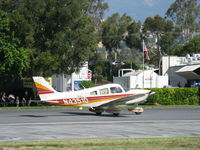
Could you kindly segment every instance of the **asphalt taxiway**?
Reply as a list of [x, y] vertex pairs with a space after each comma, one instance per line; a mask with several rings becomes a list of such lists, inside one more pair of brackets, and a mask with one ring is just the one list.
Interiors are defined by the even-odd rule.
[[123, 138], [138, 138], [161, 137], [179, 137], [196, 136], [200, 136], [200, 108], [185, 108], [145, 109], [144, 113], [140, 115], [136, 115], [133, 113], [126, 110], [122, 111], [120, 116], [116, 117], [110, 114], [105, 113], [101, 116], [97, 116], [91, 112], [84, 110], [79, 110], [68, 108], [64, 109], [30, 109], [24, 110], [20, 109], [16, 110], [0, 110], [0, 142], [7, 141], [23, 141], [38, 140], [83, 139], [100, 139]]

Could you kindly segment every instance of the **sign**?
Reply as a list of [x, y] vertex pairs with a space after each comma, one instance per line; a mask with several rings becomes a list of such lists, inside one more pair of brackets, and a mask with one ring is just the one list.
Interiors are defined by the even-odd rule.
[[147, 78], [144, 79], [146, 80], [153, 80], [153, 78], [151, 77]]
[[200, 86], [200, 82], [196, 82], [198, 83], [195, 83], [195, 85]]
[[92, 76], [89, 72], [88, 74], [88, 78], [91, 79]]
[[32, 78], [24, 78], [22, 79], [23, 83], [23, 87], [26, 88], [33, 88], [33, 82]]

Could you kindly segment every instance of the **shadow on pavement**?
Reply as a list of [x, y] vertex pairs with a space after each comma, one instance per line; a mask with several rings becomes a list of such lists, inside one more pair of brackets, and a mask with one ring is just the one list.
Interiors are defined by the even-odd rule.
[[106, 113], [101, 115], [97, 115], [93, 113], [88, 113], [90, 112], [86, 113], [88, 112], [62, 112], [60, 113], [72, 115], [83, 116], [90, 116], [103, 117], [129, 117], [127, 116], [122, 115], [116, 116], [111, 115], [113, 114], [106, 114]]

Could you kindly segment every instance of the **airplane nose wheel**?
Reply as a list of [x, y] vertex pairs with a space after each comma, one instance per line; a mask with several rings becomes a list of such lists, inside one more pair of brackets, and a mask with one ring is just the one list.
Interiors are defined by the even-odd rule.
[[141, 115], [143, 113], [141, 112], [135, 112], [136, 115]]
[[144, 110], [142, 107], [137, 106], [133, 108], [129, 108], [128, 110], [133, 112], [137, 115], [141, 115]]

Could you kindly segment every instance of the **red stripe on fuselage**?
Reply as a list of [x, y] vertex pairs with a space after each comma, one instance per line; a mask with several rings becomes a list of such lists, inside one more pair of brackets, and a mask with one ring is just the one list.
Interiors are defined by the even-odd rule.
[[121, 97], [133, 95], [136, 95], [134, 94], [121, 94], [119, 95], [112, 95], [102, 96], [88, 97], [86, 97], [90, 100], [92, 100], [105, 99], [110, 98]]
[[51, 94], [55, 92], [52, 91], [49, 91], [45, 92], [38, 92], [38, 94]]
[[[89, 103], [93, 102], [91, 101], [96, 101], [100, 100], [103, 101], [105, 99], [116, 98], [120, 97], [124, 97], [134, 95], [136, 94], [121, 94], [119, 95], [113, 95], [101, 96], [91, 97], [87, 97]], [[48, 100], [51, 101], [57, 101], [61, 102], [66, 99], [75, 99], [78, 97], [74, 98], [70, 98], [60, 99]]]

